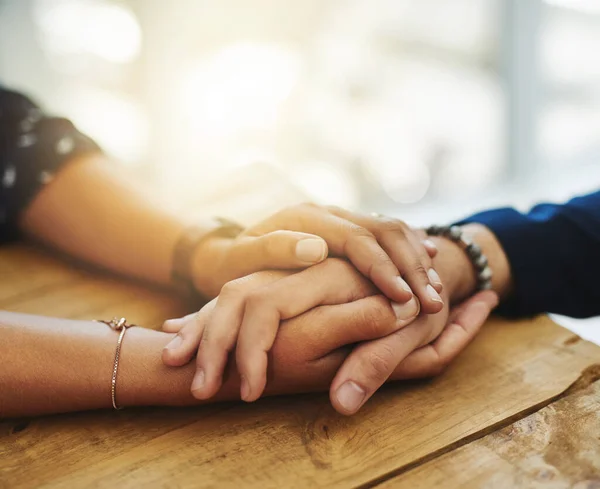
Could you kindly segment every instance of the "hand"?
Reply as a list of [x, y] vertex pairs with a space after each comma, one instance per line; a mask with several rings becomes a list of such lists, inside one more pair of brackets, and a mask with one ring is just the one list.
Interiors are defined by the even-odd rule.
[[[229, 353], [237, 343], [236, 352], [237, 366], [242, 379], [241, 398], [247, 401], [253, 401], [260, 397], [266, 385], [268, 354], [275, 340], [281, 321], [295, 317], [317, 306], [342, 304], [364, 298], [376, 293], [374, 286], [347, 262], [340, 259], [329, 259], [324, 262], [301, 272], [270, 271], [257, 273], [226, 284], [219, 297], [204, 308], [180, 329], [177, 337], [164, 352], [163, 359], [169, 365], [181, 365], [187, 363], [197, 351], [197, 370], [191, 390], [196, 399], [205, 399], [214, 396], [220, 388]], [[383, 308], [392, 309], [397, 321], [389, 324], [384, 334], [390, 333], [410, 323], [419, 314], [419, 303], [414, 297], [404, 304], [385, 302]], [[166, 322], [166, 329], [171, 330], [174, 321]]]
[[[261, 328], [261, 315], [268, 321], [275, 313], [276, 321], [271, 321], [271, 325], [259, 331], [259, 338], [267, 338], [267, 345], [273, 344], [279, 320], [293, 315], [293, 303], [298, 301], [305, 307], [322, 304], [330, 305], [357, 301], [375, 293], [374, 287], [359, 274], [347, 263], [341, 260], [328, 260], [324, 263], [295, 275], [283, 272], [262, 272], [238, 281], [234, 285], [234, 295], [228, 299], [237, 301], [238, 307], [223, 307], [220, 320], [229, 321], [227, 311], [236, 310], [243, 315], [246, 311], [245, 304], [249, 301], [260, 306], [251, 306], [250, 310], [255, 311], [259, 320], [256, 324]], [[383, 338], [377, 341], [362, 344], [349, 356], [336, 378], [331, 390], [333, 405], [341, 412], [348, 414], [352, 412], [338, 396], [337, 389], [347, 382], [362, 393], [363, 404], [389, 376], [404, 357], [413, 350], [430, 342], [441, 332], [448, 318], [447, 307], [444, 314], [422, 318], [410, 326], [406, 327], [410, 320], [405, 318], [416, 313], [406, 306], [392, 305], [382, 297], [378, 296], [378, 309], [370, 311], [366, 309], [360, 314], [366, 331], [378, 331]], [[199, 312], [181, 319], [166, 322], [164, 327], [166, 331], [178, 332], [178, 336], [163, 352], [163, 361], [168, 365], [176, 366], [186, 364], [193, 356], [209, 324], [217, 319], [218, 301], [213, 301]], [[217, 355], [224, 366], [227, 358], [227, 349], [218, 341], [210, 343], [212, 337], [210, 333], [198, 352], [197, 361], [198, 370], [193, 387], [193, 396], [203, 399], [215, 395], [221, 384], [221, 376], [216, 378], [204, 371], [211, 358]], [[266, 369], [268, 347], [263, 346], [255, 360], [251, 354], [247, 360], [240, 359], [242, 348], [237, 351], [238, 365], [241, 375], [246, 376], [244, 366], [248, 361], [248, 371], [253, 372], [256, 366]], [[269, 295], [270, 288], [280, 282], [285, 285], [281, 289], [280, 301], [264, 302], [261, 298], [264, 294]], [[251, 399], [259, 396], [266, 381], [266, 374], [261, 370], [261, 389], [259, 393], [250, 389]], [[297, 286], [304, 278], [309, 282], [318, 286], [312, 289]], [[379, 337], [366, 333], [365, 340]], [[402, 332], [403, 326], [408, 330], [406, 338]], [[298, 291], [302, 291], [302, 297], [298, 296]]]
[[[386, 299], [381, 296], [371, 296], [344, 304], [317, 307], [295, 318], [284, 321], [269, 355], [269, 381], [266, 391], [266, 395], [273, 395], [309, 392], [326, 389], [351, 350], [350, 345], [382, 336], [397, 321], [390, 307], [386, 307]], [[450, 363], [473, 339], [497, 302], [497, 296], [492, 292], [484, 292], [475, 295], [453, 311], [451, 320], [434, 342], [410, 352], [410, 347], [423, 341], [419, 327], [430, 318], [422, 317], [413, 323], [414, 327], [404, 328], [406, 345], [393, 360], [397, 363], [388, 380], [393, 380], [423, 377], [440, 374]], [[235, 392], [239, 389], [239, 380], [236, 376], [235, 362], [231, 362], [224, 386], [216, 398], [223, 400], [236, 398]], [[202, 320], [198, 316], [209, 313], [214, 302], [204, 310], [181, 319], [165, 323], [164, 329], [172, 333], [179, 333], [190, 324]], [[342, 414], [349, 414], [348, 410], [342, 410]], [[366, 398], [361, 401], [361, 407], [366, 402]], [[339, 404], [333, 403], [337, 410]]]
[[356, 413], [384, 382], [391, 380], [425, 377], [439, 374], [468, 344], [474, 337], [498, 302], [498, 297], [494, 291], [485, 291], [476, 294], [448, 313], [447, 309], [436, 315], [422, 316], [406, 327], [383, 338], [361, 343], [353, 349], [337, 372], [330, 388], [330, 399], [335, 409], [342, 414], [348, 415]]
[[333, 207], [321, 207], [309, 203], [286, 208], [246, 231], [234, 240], [220, 238], [210, 239], [199, 248], [194, 259], [195, 283], [198, 291], [207, 297], [216, 297], [225, 283], [243, 276], [265, 269], [300, 269], [320, 262], [330, 253], [335, 256], [348, 258], [357, 269], [373, 282], [380, 291], [393, 301], [402, 304], [408, 302], [413, 296], [413, 291], [419, 300], [423, 311], [428, 314], [439, 312], [443, 305], [439, 293], [442, 289], [442, 283], [438, 275], [432, 267], [431, 256], [435, 255], [435, 245], [430, 241], [421, 242], [420, 237], [401, 221], [384, 217], [364, 216]]

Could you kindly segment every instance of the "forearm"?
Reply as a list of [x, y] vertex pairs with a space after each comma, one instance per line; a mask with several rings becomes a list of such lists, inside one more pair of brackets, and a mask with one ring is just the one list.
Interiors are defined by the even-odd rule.
[[91, 154], [66, 164], [56, 175], [54, 180], [39, 193], [22, 215], [21, 227], [27, 234], [52, 246], [70, 255], [116, 272], [163, 284], [169, 284], [173, 249], [186, 224], [182, 220], [165, 210], [157, 200], [136, 186], [132, 180], [125, 177], [122, 170], [101, 154]]
[[[25, 416], [59, 412], [86, 410], [111, 407], [111, 379], [118, 333], [102, 323], [42, 317], [4, 312], [0, 312], [0, 356], [3, 360], [3, 367], [0, 371], [0, 417]], [[117, 403], [124, 406], [138, 405], [183, 404], [192, 399], [188, 392], [193, 374], [193, 365], [177, 369], [172, 369], [163, 365], [160, 359], [161, 350], [173, 335], [141, 328], [129, 328], [124, 337], [117, 381]]]
[[[3, 367], [0, 371], [0, 418], [23, 416], [33, 416], [54, 413], [111, 408], [111, 380], [118, 333], [104, 324], [91, 321], [78, 321], [5, 312], [0, 312], [0, 356], [3, 360]], [[117, 379], [116, 399], [119, 406], [180, 406], [239, 399], [240, 381], [234, 361], [228, 364], [224, 377], [224, 384], [216, 396], [207, 401], [199, 401], [191, 395], [190, 389], [196, 366], [194, 360], [183, 367], [167, 367], [161, 360], [162, 349], [173, 339], [174, 335], [138, 327], [127, 329], [123, 340]], [[273, 395], [325, 390], [348, 353], [343, 347], [317, 360], [307, 360], [311, 356], [310, 345], [298, 345], [297, 338], [292, 332], [277, 339], [272, 352], [272, 368], [266, 395]]]

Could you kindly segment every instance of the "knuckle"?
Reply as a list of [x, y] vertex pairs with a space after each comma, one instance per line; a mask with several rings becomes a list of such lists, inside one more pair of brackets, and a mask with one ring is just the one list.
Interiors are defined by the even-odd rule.
[[378, 351], [371, 351], [365, 360], [367, 369], [365, 369], [364, 373], [367, 377], [369, 381], [378, 382], [384, 381], [391, 373], [393, 366], [393, 351], [388, 345], [379, 345]]
[[420, 276], [425, 278], [428, 282], [429, 281], [428, 279], [427, 272], [422, 262], [419, 261], [414, 263], [411, 268], [411, 273], [416, 276]]
[[391, 307], [388, 300], [382, 296], [376, 296], [371, 299], [368, 307], [364, 307], [361, 312], [362, 316], [361, 321], [365, 332], [369, 338], [378, 338], [388, 333], [395, 323], [394, 316], [390, 311]]
[[441, 375], [447, 368], [449, 364], [449, 360], [442, 357], [437, 350], [433, 350], [435, 357], [432, 361], [428, 370], [427, 375], [431, 377]]
[[375, 281], [376, 275], [378, 276], [382, 273], [387, 273], [391, 270], [397, 271], [396, 265], [394, 263], [385, 252], [382, 251], [381, 253], [377, 254], [375, 258], [370, 262], [367, 272], [367, 276], [371, 279]]
[[376, 227], [377, 232], [382, 233], [397, 233], [406, 234], [406, 226], [404, 222], [393, 218], [386, 217], [382, 218], [379, 218]]
[[227, 340], [227, 336], [221, 331], [216, 331], [212, 330], [210, 333], [206, 330], [201, 339], [200, 346], [203, 347], [206, 352], [208, 348], [211, 352], [220, 351], [229, 351], [231, 348]]
[[373, 233], [367, 229], [361, 226], [353, 225], [350, 229], [348, 233], [348, 241], [361, 241], [367, 239], [376, 239]]
[[265, 256], [269, 257], [277, 254], [280, 249], [280, 244], [286, 231], [278, 230], [272, 232], [268, 235], [262, 237], [259, 241], [260, 252]]
[[245, 300], [245, 304], [246, 314], [250, 311], [264, 310], [269, 306], [270, 302], [267, 294], [260, 289], [249, 292], [247, 295]]
[[224, 284], [221, 290], [220, 299], [224, 297], [228, 299], [237, 298], [243, 297], [246, 292], [246, 287], [244, 286], [244, 282], [236, 279], [231, 281]]

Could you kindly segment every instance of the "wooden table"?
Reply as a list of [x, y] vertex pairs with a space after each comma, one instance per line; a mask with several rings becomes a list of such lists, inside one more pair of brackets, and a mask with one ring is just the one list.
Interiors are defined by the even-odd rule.
[[[326, 393], [265, 399], [251, 405], [233, 403], [186, 409], [151, 408], [81, 413], [0, 422], [0, 487], [89, 487], [342, 487], [423, 488], [505, 487], [600, 488], [600, 349], [543, 317], [523, 322], [490, 321], [472, 345], [444, 375], [433, 380], [389, 385], [376, 395], [359, 414], [349, 419], [336, 414], [330, 407]], [[124, 315], [134, 322], [156, 328], [164, 319], [185, 312], [185, 306], [177, 299], [123, 280], [70, 266], [48, 253], [24, 244], [0, 248], [0, 309], [71, 318], [92, 318]]]

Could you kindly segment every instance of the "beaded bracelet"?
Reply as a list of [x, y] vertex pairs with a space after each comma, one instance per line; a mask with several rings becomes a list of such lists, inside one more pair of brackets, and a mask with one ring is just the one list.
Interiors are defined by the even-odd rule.
[[440, 226], [434, 225], [426, 229], [426, 233], [430, 236], [439, 236], [444, 237], [454, 242], [464, 249], [466, 253], [473, 265], [477, 275], [477, 291], [488, 290], [492, 288], [492, 271], [488, 264], [488, 258], [483, 254], [480, 246], [464, 236], [462, 228], [458, 226]]

